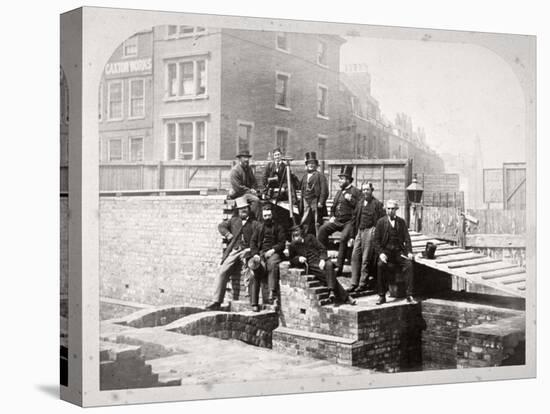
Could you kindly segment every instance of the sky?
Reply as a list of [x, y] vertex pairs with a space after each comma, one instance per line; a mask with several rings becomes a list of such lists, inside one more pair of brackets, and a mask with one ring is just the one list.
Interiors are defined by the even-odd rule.
[[440, 153], [464, 154], [468, 156], [475, 153], [477, 136], [479, 137], [483, 168], [499, 168], [505, 162], [525, 161], [525, 108], [523, 92], [510, 66], [497, 55], [488, 49], [474, 44], [411, 40], [401, 40], [359, 37], [346, 37], [347, 42], [341, 47], [341, 66], [352, 63], [367, 63], [371, 77], [371, 93], [379, 102], [382, 113], [393, 123], [396, 113], [403, 112], [411, 116], [414, 128], [421, 127], [425, 128], [427, 144]]

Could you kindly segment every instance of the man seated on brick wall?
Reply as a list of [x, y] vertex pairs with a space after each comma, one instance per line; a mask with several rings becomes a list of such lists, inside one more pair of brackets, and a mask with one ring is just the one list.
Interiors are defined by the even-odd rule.
[[317, 235], [318, 226], [322, 223], [322, 218], [327, 214], [326, 201], [328, 197], [328, 183], [324, 174], [318, 171], [319, 162], [316, 157], [316, 152], [307, 152], [305, 155], [306, 173], [302, 178], [300, 183], [301, 197], [300, 207], [301, 223], [306, 231], [308, 233]]
[[272, 206], [268, 204], [263, 206], [263, 222], [256, 224], [252, 236], [250, 244], [250, 252], [251, 258], [248, 262], [248, 266], [252, 271], [252, 276], [250, 279], [250, 300], [253, 312], [259, 311], [258, 299], [259, 301], [260, 284], [267, 278], [269, 290], [269, 303], [274, 304], [278, 307], [279, 283], [279, 264], [282, 260], [283, 252], [285, 248], [286, 234], [283, 227], [273, 221]]
[[386, 204], [387, 216], [380, 218], [376, 224], [373, 240], [375, 250], [378, 256], [377, 267], [377, 287], [379, 298], [376, 305], [380, 305], [386, 302], [387, 282], [387, 276], [386, 274], [389, 270], [402, 272], [405, 279], [406, 287], [406, 299], [408, 303], [415, 303], [413, 296], [412, 298], [413, 276], [412, 260], [413, 262], [412, 245], [406, 221], [396, 215], [399, 206], [395, 200], [388, 200]]
[[229, 198], [234, 199], [239, 197], [243, 197], [250, 203], [252, 212], [254, 216], [253, 218], [257, 220], [261, 220], [261, 204], [256, 191], [257, 183], [254, 174], [250, 165], [250, 158], [253, 156], [246, 150], [244, 150], [235, 156], [238, 160], [238, 164], [234, 166], [230, 172], [230, 178], [231, 188], [229, 191]]
[[219, 310], [224, 299], [226, 286], [230, 276], [238, 266], [242, 266], [243, 262], [250, 257], [250, 242], [254, 228], [257, 222], [250, 216], [250, 208], [245, 196], [237, 198], [235, 207], [238, 211], [238, 215], [226, 220], [219, 224], [218, 229], [221, 235], [227, 239], [229, 243], [222, 256], [220, 272], [217, 279], [213, 302], [206, 307], [207, 310]]
[[306, 266], [306, 273], [313, 275], [329, 288], [329, 300], [333, 303], [337, 301], [352, 305], [356, 303], [348, 294], [337, 280], [332, 262], [328, 259], [327, 250], [313, 235], [305, 233], [301, 226], [295, 226], [291, 228], [292, 240], [289, 247], [289, 257], [291, 265], [299, 267]]
[[352, 174], [353, 170], [353, 166], [343, 166], [339, 175], [339, 180], [340, 190], [336, 193], [331, 210], [331, 215], [329, 221], [323, 224], [319, 230], [318, 239], [327, 249], [329, 242], [329, 236], [337, 231], [341, 232], [340, 237], [337, 264], [337, 276], [341, 276], [346, 255], [348, 240], [352, 237], [353, 227], [352, 217], [358, 200], [361, 196], [360, 191], [351, 184], [353, 180]]
[[374, 281], [374, 277], [376, 262], [373, 245], [373, 238], [376, 222], [386, 214], [383, 203], [373, 196], [374, 188], [372, 182], [363, 182], [361, 186], [362, 196], [358, 202], [352, 220], [353, 235], [347, 246], [353, 245], [351, 261], [352, 270], [351, 285], [347, 292], [359, 292], [370, 288]]

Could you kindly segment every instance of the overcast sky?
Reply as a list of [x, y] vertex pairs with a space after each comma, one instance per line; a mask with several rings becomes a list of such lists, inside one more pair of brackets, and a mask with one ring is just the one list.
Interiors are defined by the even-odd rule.
[[396, 112], [404, 112], [412, 117], [413, 128], [420, 126], [425, 128], [428, 144], [438, 152], [463, 153], [469, 156], [475, 149], [476, 135], [480, 138], [484, 168], [502, 167], [502, 162], [525, 161], [525, 109], [523, 93], [516, 77], [507, 63], [491, 51], [483, 47], [471, 44], [434, 42], [435, 41], [400, 40], [348, 37], [341, 50], [342, 69], [347, 63], [367, 63], [371, 77], [371, 93], [379, 101], [382, 113], [393, 123]]

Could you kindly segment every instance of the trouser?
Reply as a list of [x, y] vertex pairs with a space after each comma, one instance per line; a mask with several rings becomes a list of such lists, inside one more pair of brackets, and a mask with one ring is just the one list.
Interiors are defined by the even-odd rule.
[[399, 254], [390, 254], [388, 258], [388, 263], [384, 263], [379, 257], [377, 264], [377, 287], [379, 295], [382, 296], [386, 294], [388, 287], [386, 272], [391, 271], [394, 273], [399, 272], [404, 276], [406, 287], [406, 295], [408, 296], [412, 295], [413, 281], [413, 272], [412, 261], [404, 258]]
[[339, 244], [339, 248], [337, 262], [338, 270], [340, 274], [341, 274], [347, 251], [347, 241], [351, 238], [352, 234], [352, 227], [351, 222], [343, 223], [337, 220], [333, 222], [328, 222], [322, 225], [319, 230], [318, 240], [328, 249], [329, 236], [337, 231], [341, 232]]
[[281, 261], [280, 257], [276, 252], [264, 261], [263, 259], [259, 268], [253, 271], [250, 280], [249, 289], [250, 287], [250, 301], [251, 305], [258, 305], [260, 288], [262, 282], [264, 282], [267, 276], [268, 286], [271, 294], [278, 294], [279, 288], [279, 264]]
[[373, 246], [372, 239], [374, 235], [375, 226], [361, 230], [360, 230], [355, 238], [351, 261], [352, 270], [351, 285], [355, 286], [366, 287], [369, 275], [369, 268], [371, 268], [373, 252]]
[[303, 227], [306, 234], [312, 234], [317, 236], [316, 228], [316, 224], [321, 224], [323, 219], [322, 214], [322, 210], [317, 207], [317, 200], [308, 201], [306, 200], [304, 204], [304, 209], [300, 223]]
[[242, 266], [242, 259], [245, 254], [245, 250], [232, 250], [222, 264], [221, 267], [216, 284], [214, 296], [214, 301], [219, 303], [223, 303], [227, 283], [232, 272], [236, 270], [240, 270], [240, 266]]
[[349, 296], [345, 289], [343, 288], [337, 280], [334, 270], [334, 264], [329, 260], [325, 260], [325, 267], [322, 271], [319, 267], [319, 262], [313, 263], [308, 263], [309, 269], [309, 274], [313, 275], [320, 281], [327, 286], [329, 290], [333, 290], [336, 296], [340, 301], [344, 302], [347, 298]]

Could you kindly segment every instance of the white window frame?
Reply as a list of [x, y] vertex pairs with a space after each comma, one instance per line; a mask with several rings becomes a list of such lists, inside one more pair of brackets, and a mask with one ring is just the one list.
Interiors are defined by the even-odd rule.
[[[144, 147], [145, 143], [144, 136], [140, 135], [135, 135], [137, 136], [132, 136], [128, 137], [128, 161], [133, 162], [139, 162], [144, 161], [145, 156], [144, 155]], [[142, 146], [141, 150], [142, 154], [142, 156], [141, 160], [132, 160], [132, 142], [135, 140], [141, 140]]]
[[[166, 25], [166, 39], [179, 39], [183, 38], [196, 37], [204, 35], [208, 32], [207, 28], [203, 26], [197, 26], [179, 25]], [[189, 33], [181, 33], [181, 28], [185, 26], [186, 27], [192, 27], [193, 31]], [[171, 35], [169, 33], [169, 26], [174, 26], [177, 28], [175, 34]], [[196, 30], [199, 28], [203, 28], [205, 30]]]
[[[124, 119], [124, 82], [121, 80], [112, 80], [108, 82], [107, 89], [107, 121], [120, 121]], [[120, 84], [121, 88], [121, 113], [120, 117], [114, 118], [111, 113], [111, 89], [114, 84]]]
[[[288, 33], [286, 32], [276, 32], [275, 39], [275, 46], [276, 50], [283, 52], [288, 54], [291, 53], [289, 39]], [[281, 35], [285, 37], [286, 41], [286, 42], [287, 49], [281, 48], [279, 46], [278, 40]]]
[[[172, 101], [187, 100], [204, 99], [208, 99], [208, 55], [194, 55], [185, 57], [165, 59], [164, 66], [165, 79], [164, 86], [165, 87], [164, 94], [164, 101]], [[181, 82], [181, 68], [180, 70], [181, 63], [186, 63], [191, 61], [193, 64], [193, 92], [195, 93], [184, 95], [179, 95], [179, 86]], [[175, 95], [170, 96], [169, 91], [171, 86], [169, 83], [169, 64], [176, 64], [176, 78], [177, 90]], [[204, 85], [205, 91], [201, 94], [196, 94], [199, 87], [199, 80], [198, 73], [199, 75], [198, 62], [200, 61], [204, 61], [205, 68], [204, 72], [205, 74]]]
[[[291, 74], [286, 72], [276, 71], [275, 76], [275, 108], [281, 110], [287, 111], [291, 111], [290, 100], [290, 84]], [[279, 75], [280, 76], [286, 77], [286, 95], [285, 93], [286, 106], [278, 104], [277, 83], [279, 79]]]
[[[328, 105], [329, 103], [328, 94], [329, 90], [327, 86], [323, 84], [317, 84], [317, 91], [316, 98], [317, 96], [316, 105], [317, 103], [316, 108], [317, 117], [321, 119], [328, 120], [329, 120], [329, 109]], [[319, 108], [319, 95], [320, 89], [324, 89], [326, 91], [325, 96], [325, 114], [321, 114]]]
[[254, 144], [254, 135], [255, 123], [250, 121], [242, 120], [238, 119], [236, 125], [237, 125], [237, 129], [235, 147], [236, 153], [240, 153], [239, 142], [239, 137], [238, 132], [241, 125], [250, 127], [250, 136], [249, 149], [250, 153], [253, 153], [254, 147], [253, 142]]
[[[180, 132], [179, 124], [183, 123], [192, 124], [192, 158], [183, 161], [199, 160], [199, 149], [197, 133], [197, 123], [204, 122], [204, 156], [203, 160], [207, 160], [208, 130], [208, 122], [206, 118], [172, 118], [166, 120], [164, 124], [164, 134], [165, 150], [164, 159], [167, 161], [176, 161], [183, 160], [177, 151], [180, 146]], [[173, 124], [175, 125], [175, 159], [169, 159], [168, 125]]]
[[[328, 43], [320, 39], [318, 39], [316, 54], [316, 61], [318, 65], [324, 68], [328, 68]], [[320, 60], [319, 49], [319, 45], [324, 45], [325, 57], [326, 63], [322, 63]]]
[[[122, 58], [126, 59], [136, 57], [138, 56], [138, 40], [137, 36], [132, 36], [134, 37], [130, 38], [123, 42], [122, 47]], [[128, 45], [135, 45], [135, 53], [129, 54], [126, 53], [126, 46]]]
[[[146, 95], [145, 86], [145, 78], [141, 77], [142, 78], [129, 78], [128, 81], [128, 119], [134, 120], [137, 119], [144, 119], [146, 116], [145, 99]], [[143, 106], [143, 115], [132, 116], [132, 82], [137, 82], [135, 81], [140, 81], [143, 86], [143, 94], [142, 98]]]
[[[108, 138], [107, 143], [108, 144], [107, 149], [107, 161], [110, 162], [119, 162], [124, 160], [124, 154], [123, 139], [121, 138], [111, 137], [113, 138]], [[114, 141], [119, 141], [120, 143], [120, 159], [112, 160], [111, 157], [111, 142]]]
[[279, 131], [283, 131], [287, 133], [287, 140], [286, 147], [280, 149], [283, 151], [283, 155], [287, 155], [288, 149], [289, 151], [289, 147], [291, 136], [291, 130], [290, 128], [275, 126], [275, 134], [274, 147], [278, 147], [280, 146], [277, 140], [277, 136]]

